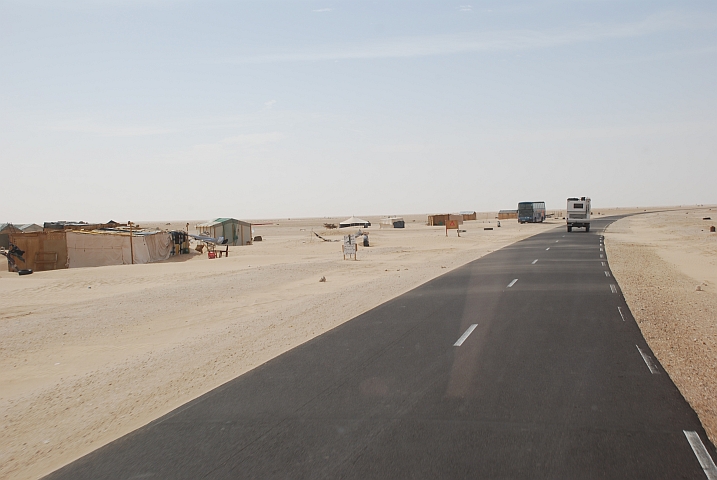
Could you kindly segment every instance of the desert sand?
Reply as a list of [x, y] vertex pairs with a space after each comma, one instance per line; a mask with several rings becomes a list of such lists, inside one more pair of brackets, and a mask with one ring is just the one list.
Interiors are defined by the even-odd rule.
[[[0, 271], [0, 407], [2, 426], [0, 437], [0, 478], [37, 478], [137, 428], [286, 351], [382, 303], [452, 269], [530, 235], [564, 224], [560, 219], [541, 224], [518, 225], [516, 220], [504, 221], [498, 229], [493, 214], [482, 214], [477, 221], [464, 222], [461, 239], [452, 230], [446, 238], [444, 227], [427, 227], [425, 216], [405, 216], [407, 229], [379, 229], [377, 218], [368, 216], [371, 248], [359, 247], [357, 261], [342, 259], [340, 242], [323, 242], [312, 234], [312, 229], [332, 240], [340, 240], [345, 231], [325, 231], [323, 223], [338, 223], [338, 219], [265, 220], [254, 229], [264, 240], [249, 246], [231, 247], [229, 257], [209, 260], [206, 255], [185, 256], [165, 263], [47, 271], [24, 276]], [[155, 222], [162, 228], [182, 228], [187, 222]]]
[[608, 227], [605, 238], [606, 250], [612, 271], [645, 338], [662, 365], [681, 392], [697, 413], [712, 442], [717, 444], [717, 233], [709, 233], [709, 227], [717, 224], [717, 207], [683, 209], [625, 217]]

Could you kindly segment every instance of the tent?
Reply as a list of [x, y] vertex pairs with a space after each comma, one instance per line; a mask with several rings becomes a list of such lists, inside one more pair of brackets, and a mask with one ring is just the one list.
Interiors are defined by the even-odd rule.
[[38, 271], [69, 268], [132, 264], [143, 264], [167, 260], [172, 253], [173, 243], [171, 234], [167, 232], [150, 232], [142, 231], [133, 233], [130, 247], [130, 234], [126, 231], [102, 231], [50, 230], [45, 232], [15, 233], [10, 235], [10, 240], [24, 251], [25, 262], [16, 262], [21, 269], [29, 268]]
[[129, 233], [121, 232], [100, 232], [66, 231], [68, 268], [131, 264], [143, 264], [161, 261], [169, 258], [173, 247], [171, 235], [166, 232], [135, 232], [131, 238], [131, 247]]
[[372, 223], [353, 216], [339, 223], [339, 228], [353, 227], [355, 226], [364, 227], [370, 227]]
[[227, 244], [231, 246], [244, 245], [251, 244], [252, 239], [251, 224], [246, 222], [231, 218], [218, 218], [212, 221], [196, 225], [198, 233], [207, 237], [216, 238], [222, 237], [228, 240]]

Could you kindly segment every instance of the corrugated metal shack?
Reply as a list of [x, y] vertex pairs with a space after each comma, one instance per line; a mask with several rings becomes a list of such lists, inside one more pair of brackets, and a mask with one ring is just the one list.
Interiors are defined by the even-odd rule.
[[252, 243], [252, 239], [251, 224], [247, 222], [242, 221], [232, 218], [218, 218], [212, 221], [196, 225], [196, 229], [199, 234], [214, 238], [222, 237], [228, 240], [227, 245], [233, 246], [244, 245], [248, 245]]
[[463, 211], [459, 213], [462, 215], [464, 221], [477, 220], [477, 212], [473, 211]]

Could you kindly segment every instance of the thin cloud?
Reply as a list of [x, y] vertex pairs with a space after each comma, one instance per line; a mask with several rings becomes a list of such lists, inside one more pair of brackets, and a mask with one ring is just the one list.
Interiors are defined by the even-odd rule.
[[329, 12], [333, 10], [333, 8], [322, 8], [318, 9], [314, 9], [313, 12], [321, 13], [325, 12]]
[[680, 16], [670, 13], [649, 16], [642, 21], [618, 24], [587, 24], [568, 30], [518, 30], [477, 33], [449, 34], [414, 37], [400, 37], [357, 44], [347, 44], [336, 46], [322, 46], [304, 50], [239, 57], [220, 61], [220, 63], [263, 63], [393, 58], [431, 56], [466, 53], [533, 50], [612, 39], [640, 37], [667, 31], [701, 28], [715, 28], [716, 22], [712, 19]]
[[462, 5], [460, 6], [459, 6], [458, 10], [462, 12], [472, 12], [472, 6], [470, 5]]
[[135, 137], [175, 133], [177, 129], [154, 126], [128, 126], [104, 125], [88, 121], [75, 120], [57, 123], [50, 126], [50, 130], [76, 133], [94, 135], [106, 137]]

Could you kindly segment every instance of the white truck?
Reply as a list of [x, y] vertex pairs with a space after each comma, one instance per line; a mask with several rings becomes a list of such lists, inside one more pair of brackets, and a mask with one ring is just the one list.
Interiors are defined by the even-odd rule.
[[591, 199], [588, 197], [572, 197], [567, 199], [567, 212], [566, 216], [567, 226], [567, 231], [571, 232], [574, 227], [582, 228], [584, 227], [586, 232], [590, 231]]

